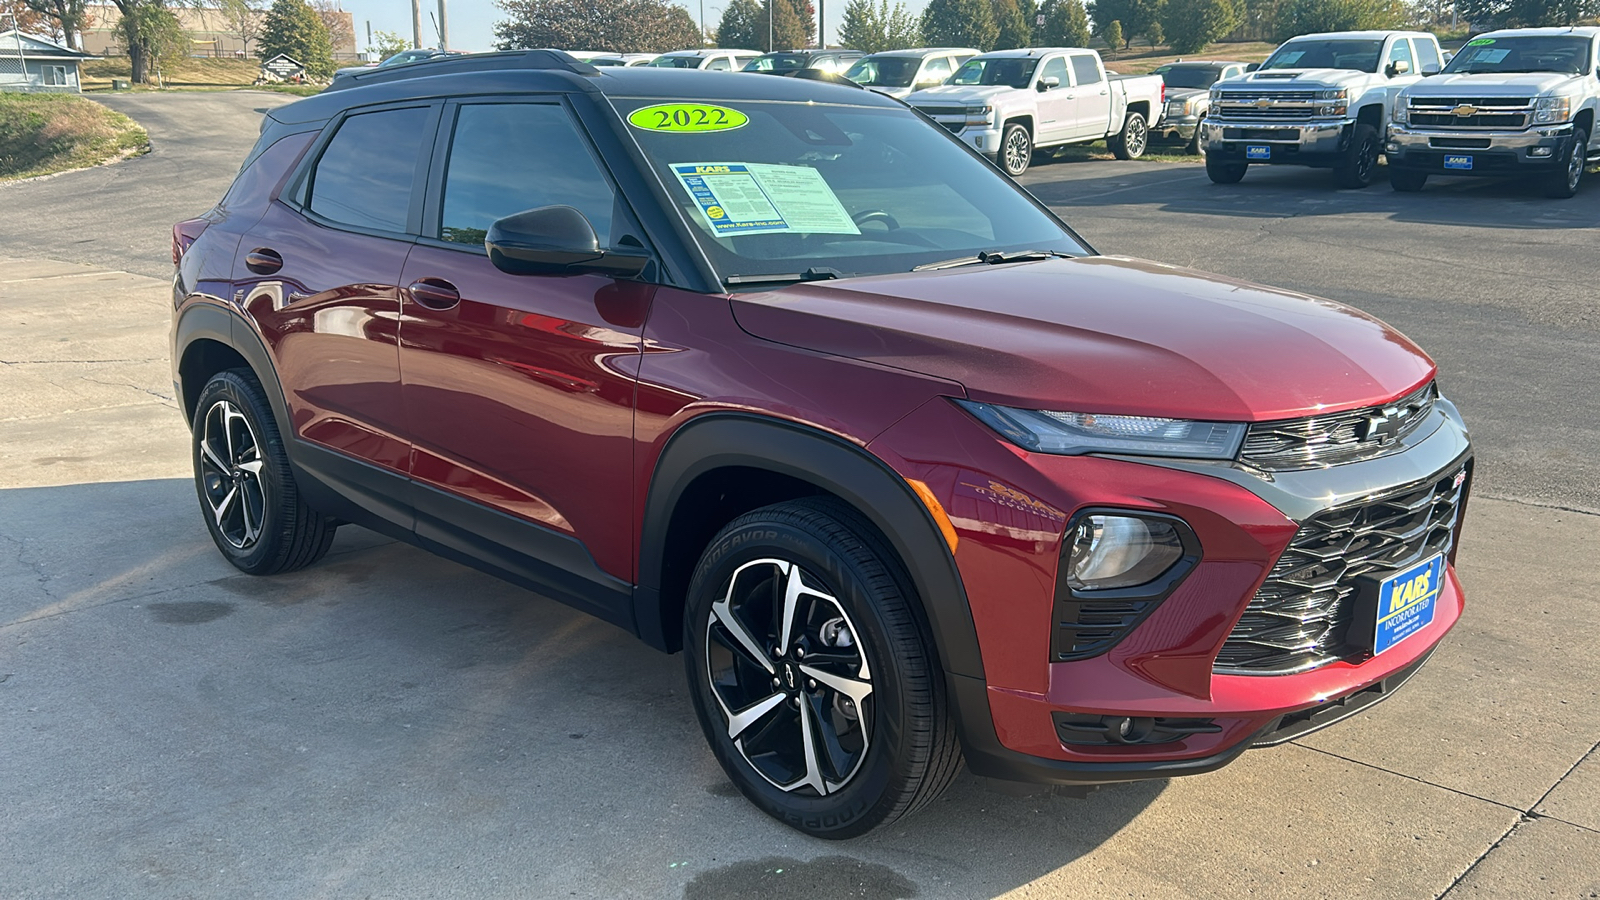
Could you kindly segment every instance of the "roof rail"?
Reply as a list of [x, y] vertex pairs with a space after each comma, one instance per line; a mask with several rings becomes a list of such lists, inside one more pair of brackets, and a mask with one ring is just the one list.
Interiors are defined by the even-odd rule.
[[385, 69], [381, 67], [337, 78], [324, 92], [420, 77], [468, 72], [515, 69], [537, 69], [563, 71], [582, 76], [594, 76], [600, 74], [600, 70], [560, 50], [546, 49], [532, 49], [468, 54], [435, 58]]

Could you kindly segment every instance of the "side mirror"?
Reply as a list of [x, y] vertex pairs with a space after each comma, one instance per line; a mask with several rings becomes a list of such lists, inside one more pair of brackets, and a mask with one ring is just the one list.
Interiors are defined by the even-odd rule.
[[1394, 60], [1389, 66], [1387, 71], [1388, 77], [1395, 77], [1409, 73], [1412, 70], [1410, 64], [1404, 60]]
[[518, 213], [494, 221], [486, 233], [485, 246], [495, 267], [509, 274], [524, 275], [596, 272], [622, 277], [637, 276], [651, 260], [648, 254], [627, 249], [602, 249], [592, 226], [582, 213], [570, 206], [548, 206]]
[[1428, 76], [1438, 74], [1440, 71], [1440, 66], [1436, 64], [1424, 64], [1421, 69], [1421, 75]]
[[1260, 69], [1261, 65], [1260, 63], [1248, 63], [1245, 68], [1246, 74], [1255, 72]]
[[1059, 87], [1060, 83], [1060, 78], [1053, 76], [1048, 76], [1040, 79], [1037, 85], [1037, 90], [1042, 93]]

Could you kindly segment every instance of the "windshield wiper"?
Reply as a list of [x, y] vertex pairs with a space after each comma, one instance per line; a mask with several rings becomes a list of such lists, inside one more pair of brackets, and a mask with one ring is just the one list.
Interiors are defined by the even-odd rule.
[[800, 273], [753, 274], [749, 275], [737, 274], [728, 276], [722, 280], [729, 285], [772, 284], [785, 284], [837, 279], [845, 277], [844, 273], [832, 267], [812, 267]]
[[1034, 249], [1017, 251], [983, 251], [975, 255], [913, 266], [912, 271], [923, 271], [945, 269], [982, 264], [994, 265], [1007, 263], [1040, 260], [1054, 258], [1074, 258], [1072, 254], [1059, 251]]

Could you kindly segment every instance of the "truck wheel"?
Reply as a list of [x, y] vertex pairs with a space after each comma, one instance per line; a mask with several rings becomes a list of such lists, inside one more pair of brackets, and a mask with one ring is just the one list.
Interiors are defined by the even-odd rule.
[[1375, 174], [1380, 148], [1377, 130], [1369, 124], [1359, 123], [1353, 127], [1350, 145], [1343, 163], [1334, 169], [1335, 182], [1340, 188], [1353, 189], [1365, 188], [1371, 184]]
[[1241, 181], [1248, 168], [1248, 163], [1229, 161], [1212, 157], [1208, 155], [1206, 161], [1206, 172], [1210, 180], [1216, 184], [1235, 184]]
[[1201, 147], [1203, 117], [1201, 122], [1197, 123], [1194, 134], [1187, 144], [1185, 150], [1190, 155], [1198, 155], [1202, 153], [1202, 145]]
[[1025, 127], [1019, 124], [1008, 124], [1003, 131], [1001, 146], [998, 156], [1000, 165], [1006, 173], [1014, 177], [1019, 176], [1025, 172], [1030, 164], [1033, 151], [1033, 143], [1030, 135]]
[[255, 376], [246, 370], [228, 370], [215, 375], [203, 388], [193, 418], [192, 451], [197, 493], [208, 530], [218, 548], [232, 565], [250, 575], [271, 575], [308, 567], [327, 553], [338, 525], [306, 505], [300, 497], [271, 408]]
[[1129, 112], [1126, 117], [1121, 131], [1107, 139], [1109, 147], [1116, 158], [1122, 160], [1137, 159], [1143, 155], [1148, 145], [1148, 125], [1143, 115], [1136, 112]]
[[1421, 192], [1428, 178], [1428, 173], [1402, 170], [1390, 168], [1389, 173], [1389, 178], [1392, 189], [1398, 192]]
[[910, 591], [895, 559], [865, 520], [850, 507], [830, 498], [809, 498], [765, 507], [739, 517], [722, 530], [703, 553], [690, 584], [684, 628], [685, 664], [698, 718], [714, 755], [737, 788], [762, 811], [798, 830], [827, 840], [855, 837], [896, 820], [930, 802], [946, 788], [962, 764], [959, 744], [936, 659], [911, 609]]
[[1560, 171], [1549, 176], [1544, 191], [1546, 197], [1558, 199], [1570, 198], [1576, 194], [1581, 183], [1586, 164], [1586, 155], [1589, 136], [1588, 131], [1580, 126], [1574, 129], [1573, 139], [1569, 153]]

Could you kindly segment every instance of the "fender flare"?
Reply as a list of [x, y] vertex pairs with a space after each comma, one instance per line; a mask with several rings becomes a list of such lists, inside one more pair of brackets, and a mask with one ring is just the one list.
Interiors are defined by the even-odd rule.
[[292, 424], [283, 390], [270, 355], [260, 337], [241, 315], [231, 309], [213, 302], [194, 303], [180, 313], [174, 329], [173, 357], [175, 381], [179, 381], [179, 397], [186, 423], [193, 414], [185, 399], [181, 380], [183, 363], [192, 345], [199, 340], [210, 340], [229, 348], [244, 358], [265, 390], [281, 433], [287, 437], [293, 435]]
[[638, 586], [635, 593], [635, 621], [640, 638], [662, 650], [678, 650], [677, 612], [662, 595], [666, 540], [677, 502], [699, 476], [722, 467], [742, 467], [770, 471], [809, 483], [848, 502], [876, 526], [902, 561], [918, 594], [921, 610], [946, 673], [983, 679], [983, 667], [971, 611], [953, 556], [928, 510], [894, 469], [861, 447], [819, 429], [749, 413], [706, 413], [681, 426], [668, 442], [657, 461], [648, 490], [642, 521]]

